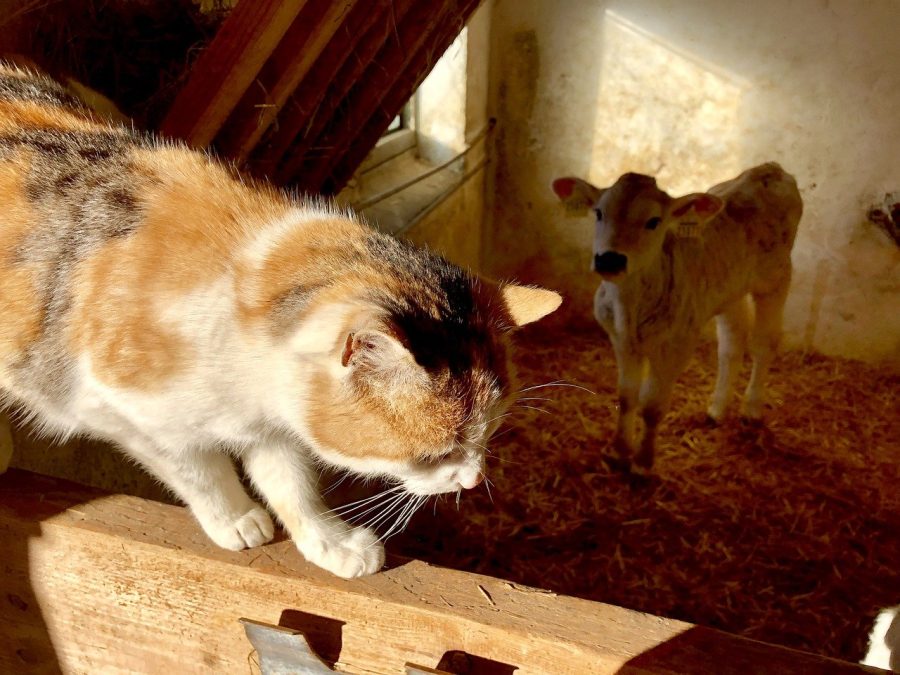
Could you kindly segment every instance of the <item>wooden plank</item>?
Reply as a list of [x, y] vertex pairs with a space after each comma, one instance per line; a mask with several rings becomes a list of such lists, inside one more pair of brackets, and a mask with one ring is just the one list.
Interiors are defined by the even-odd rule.
[[349, 146], [341, 157], [333, 163], [327, 177], [313, 174], [309, 179], [318, 181], [319, 191], [325, 194], [337, 194], [351, 177], [402, 108], [428, 75], [437, 61], [458, 36], [465, 24], [480, 4], [480, 0], [470, 0], [460, 8], [459, 13], [450, 17], [441, 31], [421, 47], [419, 53], [413, 56], [379, 105], [364, 124], [358, 128]]
[[237, 620], [244, 617], [270, 624], [294, 625], [300, 620], [312, 633], [339, 630], [327, 647], [340, 670], [352, 673], [400, 673], [406, 660], [432, 667], [449, 651], [458, 650], [517, 668], [516, 674], [649, 673], [751, 673], [755, 672], [852, 674], [875, 671], [611, 606], [552, 594], [486, 577], [433, 567], [421, 562], [397, 561], [390, 570], [360, 580], [344, 581], [305, 563], [288, 540], [241, 552], [223, 551], [210, 543], [185, 509], [121, 495], [114, 496], [61, 481], [14, 470], [0, 477], [0, 566], [0, 672], [244, 672], [254, 656]]
[[[316, 101], [314, 107], [310, 108], [310, 101], [304, 101], [298, 96], [296, 102], [302, 112], [292, 123], [286, 125], [275, 137], [272, 142], [275, 152], [285, 156], [284, 165], [274, 172], [275, 183], [284, 184], [292, 180], [313, 149], [327, 154], [328, 149], [318, 149], [316, 145], [320, 135], [334, 121], [336, 113], [354, 86], [364, 78], [364, 73], [374, 62], [388, 40], [395, 37], [409, 10], [414, 5], [413, 0], [394, 0], [390, 11], [383, 14], [360, 41], [357, 53], [347, 61], [338, 73], [321, 102]], [[300, 188], [309, 189], [308, 185], [300, 182]], [[267, 170], [267, 176], [273, 174]]]
[[[376, 51], [385, 40], [396, 10], [388, 11], [391, 0], [380, 0], [377, 4], [357, 2], [350, 16], [326, 47], [307, 76], [303, 79], [299, 89], [290, 95], [281, 110], [276, 125], [270, 126], [262, 140], [253, 151], [248, 168], [253, 174], [264, 177], [271, 176], [287, 150], [301, 132], [310, 125], [317, 109], [326, 104], [327, 95], [337, 82], [342, 81], [341, 74], [349, 59], [351, 68], [364, 66], [363, 58], [370, 45], [377, 40]], [[352, 84], [352, 80], [348, 78], [348, 87]]]
[[326, 47], [349, 16], [356, 5], [364, 6], [368, 3], [355, 0], [311, 0], [293, 23], [260, 72], [257, 86], [250, 87], [227, 122], [216, 142], [216, 146], [223, 154], [240, 163], [244, 161], [268, 128], [275, 120], [287, 100], [320, 57]]
[[220, 28], [215, 38], [198, 59], [187, 83], [177, 96], [160, 129], [163, 134], [182, 139], [192, 146], [201, 148], [208, 146], [305, 4], [305, 0], [254, 0], [250, 2], [239, 2]]
[[313, 192], [318, 192], [322, 183], [328, 176], [364, 123], [379, 106], [411, 59], [418, 57], [424, 45], [428, 44], [435, 34], [440, 32], [448, 17], [453, 16], [462, 0], [445, 0], [435, 12], [435, 2], [418, 0], [397, 27], [395, 39], [389, 39], [379, 51], [372, 62], [349, 92], [340, 106], [342, 114], [334, 116], [322, 134], [314, 140], [314, 146], [327, 150], [321, 153], [309, 153], [303, 158], [301, 187]]

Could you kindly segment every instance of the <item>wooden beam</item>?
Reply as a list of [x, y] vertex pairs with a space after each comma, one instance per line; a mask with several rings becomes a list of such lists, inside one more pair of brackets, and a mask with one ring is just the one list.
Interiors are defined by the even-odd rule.
[[320, 180], [319, 191], [325, 194], [337, 194], [345, 185], [388, 127], [394, 118], [428, 75], [441, 55], [446, 51], [460, 33], [466, 22], [479, 5], [481, 0], [469, 0], [460, 8], [458, 13], [450, 16], [439, 33], [421, 47], [419, 53], [413, 56], [380, 103], [372, 112], [368, 120], [358, 128], [344, 154], [333, 163], [327, 177], [311, 176], [312, 180]]
[[776, 647], [616, 607], [557, 595], [487, 577], [433, 567], [421, 562], [401, 561], [385, 572], [360, 580], [344, 581], [304, 562], [288, 540], [241, 552], [224, 551], [210, 544], [186, 509], [121, 495], [110, 495], [62, 481], [13, 470], [0, 477], [0, 626], [0, 672], [245, 672], [254, 657], [237, 619], [241, 618], [332, 634], [327, 650], [343, 673], [399, 673], [405, 661], [434, 667], [448, 651], [458, 650], [516, 668], [517, 675], [604, 673], [740, 673], [755, 672], [849, 674], [879, 671]]
[[197, 60], [187, 84], [179, 93], [161, 126], [161, 133], [184, 140], [192, 146], [200, 148], [208, 146], [305, 4], [306, 0], [254, 0], [239, 3], [223, 23], [214, 39]]
[[249, 88], [228, 120], [216, 141], [219, 152], [240, 163], [244, 161], [268, 128], [275, 120], [287, 100], [320, 57], [325, 49], [356, 5], [364, 6], [368, 4], [357, 0], [309, 0], [305, 9], [297, 17], [259, 73], [258, 85]]
[[410, 61], [420, 55], [424, 45], [428, 45], [434, 35], [440, 32], [448, 18], [455, 15], [461, 3], [472, 0], [447, 0], [435, 11], [435, 3], [424, 0], [418, 0], [397, 27], [395, 39], [388, 39], [340, 105], [342, 114], [334, 116], [322, 134], [314, 140], [314, 145], [328, 150], [322, 153], [308, 154], [303, 158], [302, 179], [297, 181], [302, 187], [310, 191], [317, 192], [362, 126], [396, 83], [397, 79]]
[[[291, 182], [310, 153], [314, 149], [321, 134], [334, 121], [336, 113], [354, 86], [364, 79], [367, 69], [371, 67], [388, 40], [394, 38], [413, 4], [413, 0], [394, 0], [390, 10], [383, 13], [360, 40], [357, 52], [352, 58], [347, 60], [336, 76], [321, 101], [304, 100], [298, 93], [295, 102], [300, 112], [275, 135], [272, 141], [272, 155], [284, 156], [284, 163], [274, 173], [275, 182], [281, 184]], [[302, 181], [297, 181], [299, 187], [308, 190], [312, 187]], [[274, 175], [267, 166], [263, 171], [267, 175]], [[329, 150], [322, 149], [323, 154]]]
[[[298, 90], [291, 94], [283, 106], [276, 125], [269, 127], [268, 132], [253, 151], [248, 168], [253, 174], [264, 177], [271, 177], [287, 150], [301, 132], [311, 127], [316, 111], [328, 106], [338, 83], [347, 82], [347, 90], [355, 80], [350, 76], [357, 67], [361, 72], [366, 64], [366, 57], [370, 50], [373, 55], [386, 39], [392, 21], [396, 20], [397, 7], [391, 7], [391, 0], [380, 0], [377, 4], [357, 2], [353, 11], [338, 33], [328, 44]], [[410, 0], [403, 0], [397, 4], [408, 5]], [[339, 94], [342, 99], [346, 91]]]

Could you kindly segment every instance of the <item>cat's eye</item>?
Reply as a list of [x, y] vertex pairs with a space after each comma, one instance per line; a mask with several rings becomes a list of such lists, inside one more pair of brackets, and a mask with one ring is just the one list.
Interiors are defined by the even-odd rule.
[[651, 230], [655, 230], [658, 225], [662, 222], [660, 217], [652, 217], [647, 221], [645, 225], [646, 229]]

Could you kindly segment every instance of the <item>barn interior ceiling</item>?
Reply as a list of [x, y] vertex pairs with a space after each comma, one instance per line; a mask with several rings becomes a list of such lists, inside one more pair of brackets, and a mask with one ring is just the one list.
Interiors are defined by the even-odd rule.
[[160, 128], [164, 134], [183, 139], [198, 148], [213, 147], [257, 175], [311, 193], [337, 194], [478, 7], [479, 0], [339, 0], [266, 0], [238, 3], [194, 65], [189, 79], [176, 97]]

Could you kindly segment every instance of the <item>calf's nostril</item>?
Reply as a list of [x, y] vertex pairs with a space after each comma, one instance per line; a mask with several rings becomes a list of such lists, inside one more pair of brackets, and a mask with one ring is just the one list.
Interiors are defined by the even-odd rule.
[[624, 271], [627, 265], [627, 257], [614, 251], [608, 251], [602, 254], [595, 254], [593, 266], [595, 271], [601, 274], [615, 274]]

